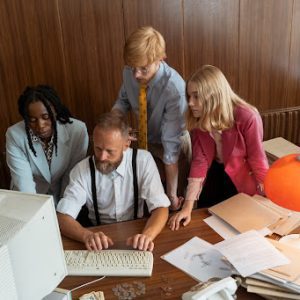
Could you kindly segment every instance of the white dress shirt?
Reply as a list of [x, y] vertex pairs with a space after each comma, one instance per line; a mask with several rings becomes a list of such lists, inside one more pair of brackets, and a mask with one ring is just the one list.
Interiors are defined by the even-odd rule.
[[[103, 174], [96, 169], [95, 179], [100, 221], [103, 224], [130, 220], [134, 218], [134, 193], [133, 182], [132, 159], [132, 149], [130, 148], [123, 152], [123, 158], [120, 164], [116, 170], [107, 175]], [[144, 202], [146, 202], [149, 212], [159, 207], [168, 207], [170, 202], [164, 191], [155, 162], [151, 154], [147, 151], [139, 149], [137, 155], [137, 178], [139, 190], [139, 200], [138, 217], [143, 217], [143, 212]], [[86, 204], [89, 211], [89, 217], [92, 222], [96, 224], [91, 188], [91, 181], [88, 157], [75, 166], [70, 175], [70, 182], [65, 191], [64, 196], [58, 204], [57, 211], [64, 214], [67, 214], [76, 219], [82, 206]]]
[[218, 130], [212, 130], [214, 131], [210, 132], [211, 137], [213, 138], [216, 144], [216, 155], [215, 160], [220, 163], [223, 163], [222, 145], [222, 131]]

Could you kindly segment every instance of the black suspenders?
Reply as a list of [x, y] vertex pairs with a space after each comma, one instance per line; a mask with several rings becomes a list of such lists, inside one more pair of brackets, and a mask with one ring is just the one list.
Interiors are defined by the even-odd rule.
[[95, 176], [95, 170], [93, 161], [92, 156], [90, 156], [89, 161], [90, 168], [91, 182], [91, 186], [93, 202], [95, 214], [97, 225], [101, 225], [100, 220], [98, 208], [97, 197], [96, 191]]
[[[100, 220], [98, 208], [97, 197], [96, 191], [95, 176], [95, 170], [93, 161], [92, 156], [90, 156], [89, 161], [90, 168], [91, 182], [91, 187], [92, 193], [93, 203], [95, 214], [97, 225], [101, 225]], [[132, 161], [133, 177], [134, 197], [134, 219], [137, 219], [138, 207], [138, 186], [137, 182], [136, 163], [137, 149], [133, 148]]]
[[138, 207], [138, 185], [137, 180], [136, 167], [136, 163], [137, 149], [135, 148], [133, 148], [132, 158], [132, 162], [133, 178], [134, 196], [134, 219], [137, 219]]

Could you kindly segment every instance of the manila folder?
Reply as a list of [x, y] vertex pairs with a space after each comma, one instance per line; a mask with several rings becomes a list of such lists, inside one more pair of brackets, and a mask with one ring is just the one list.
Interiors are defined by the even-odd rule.
[[274, 224], [279, 221], [281, 217], [279, 214], [260, 204], [251, 197], [243, 193], [240, 193], [232, 197], [209, 208], [209, 212], [217, 216], [222, 219], [233, 227], [241, 233], [245, 232], [249, 230], [259, 230]]

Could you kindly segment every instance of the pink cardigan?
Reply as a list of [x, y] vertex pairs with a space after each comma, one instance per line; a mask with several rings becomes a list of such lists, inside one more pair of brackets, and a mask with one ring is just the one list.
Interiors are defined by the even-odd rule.
[[[222, 131], [222, 151], [225, 170], [230, 177], [239, 192], [243, 192], [252, 195], [260, 192], [258, 184], [263, 182], [265, 176], [268, 169], [268, 162], [262, 145], [263, 133], [263, 127], [261, 118], [258, 112], [246, 107], [239, 106], [235, 110], [235, 123], [232, 129]], [[208, 132], [201, 131], [199, 128], [192, 130], [192, 160], [189, 178], [195, 178], [206, 177], [207, 172], [211, 165], [216, 155], [216, 145], [214, 140]]]

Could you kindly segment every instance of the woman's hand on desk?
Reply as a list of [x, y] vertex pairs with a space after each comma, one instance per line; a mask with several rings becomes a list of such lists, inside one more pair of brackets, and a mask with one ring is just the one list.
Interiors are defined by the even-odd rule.
[[88, 232], [84, 237], [84, 243], [88, 251], [98, 251], [103, 249], [107, 249], [109, 247], [113, 245], [113, 241], [107, 236], [102, 232]]
[[170, 218], [168, 222], [168, 225], [171, 230], [178, 230], [180, 227], [180, 223], [183, 221], [182, 225], [185, 226], [189, 224], [191, 220], [191, 214], [193, 206], [194, 201], [185, 200], [182, 210], [177, 213]]
[[133, 236], [128, 238], [126, 243], [128, 246], [132, 246], [135, 249], [146, 251], [153, 251], [154, 247], [154, 243], [150, 237], [145, 234], [137, 234]]

